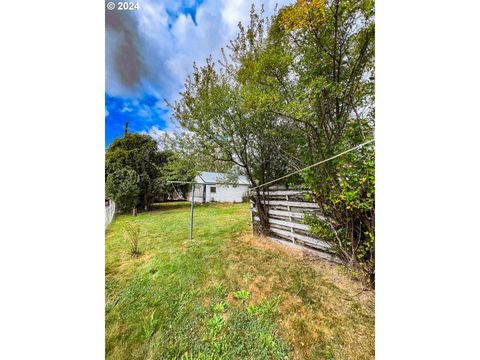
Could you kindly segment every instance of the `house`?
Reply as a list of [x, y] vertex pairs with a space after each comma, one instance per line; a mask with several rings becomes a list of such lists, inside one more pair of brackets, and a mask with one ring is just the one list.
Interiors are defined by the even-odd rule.
[[[195, 178], [195, 203], [203, 203], [215, 201], [216, 202], [241, 202], [243, 197], [247, 192], [249, 186], [249, 182], [245, 176], [238, 176], [235, 186], [226, 182], [226, 174], [213, 172], [200, 172]], [[189, 195], [189, 199], [191, 202], [191, 192]]]

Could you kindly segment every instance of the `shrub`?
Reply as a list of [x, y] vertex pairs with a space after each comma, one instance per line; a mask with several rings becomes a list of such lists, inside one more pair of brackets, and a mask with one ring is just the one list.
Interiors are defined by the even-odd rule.
[[133, 257], [139, 254], [139, 243], [141, 235], [141, 227], [139, 223], [135, 222], [131, 222], [126, 225], [125, 230], [125, 236], [129, 243], [130, 247], [130, 253]]
[[331, 172], [336, 175], [329, 177], [327, 173], [322, 174], [320, 169], [309, 171], [305, 176], [307, 186], [313, 190], [313, 197], [320, 205], [324, 219], [313, 216], [306, 216], [305, 221], [310, 227], [314, 235], [330, 243], [336, 250], [338, 256], [346, 262], [350, 267], [361, 270], [370, 283], [374, 288], [375, 274], [375, 173], [374, 150], [373, 146], [365, 146], [357, 151], [349, 153], [329, 164]]
[[127, 168], [122, 168], [108, 175], [106, 181], [106, 194], [114, 200], [120, 212], [129, 211], [133, 209], [136, 205], [140, 191], [138, 184], [140, 179], [138, 175], [134, 170]]

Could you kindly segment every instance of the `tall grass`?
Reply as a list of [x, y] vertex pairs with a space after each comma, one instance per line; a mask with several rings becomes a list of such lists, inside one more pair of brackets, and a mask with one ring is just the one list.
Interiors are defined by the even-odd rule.
[[129, 243], [130, 255], [135, 256], [139, 255], [140, 253], [139, 248], [139, 244], [141, 236], [141, 226], [138, 222], [134, 221], [131, 221], [125, 225], [124, 231], [124, 235], [126, 239]]

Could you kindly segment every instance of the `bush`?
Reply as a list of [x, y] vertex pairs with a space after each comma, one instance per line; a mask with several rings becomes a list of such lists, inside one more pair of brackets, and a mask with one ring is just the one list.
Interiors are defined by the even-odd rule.
[[112, 198], [115, 202], [119, 211], [122, 212], [131, 210], [136, 206], [140, 190], [138, 186], [139, 180], [139, 176], [134, 170], [127, 168], [122, 168], [108, 175], [106, 181], [106, 192], [108, 196]]
[[320, 168], [317, 173], [310, 171], [306, 177], [307, 183], [313, 191], [313, 197], [321, 207], [325, 220], [310, 216], [305, 216], [305, 221], [311, 228], [311, 232], [318, 237], [332, 244], [340, 257], [350, 266], [361, 269], [368, 278], [369, 282], [374, 286], [375, 276], [375, 173], [374, 150], [373, 146], [365, 146], [363, 148], [345, 155], [331, 164], [331, 171], [336, 175], [328, 177], [327, 173], [320, 174]]
[[135, 222], [131, 222], [126, 225], [125, 230], [125, 237], [129, 243], [130, 247], [130, 253], [133, 257], [139, 254], [139, 243], [141, 235], [141, 227], [139, 223]]

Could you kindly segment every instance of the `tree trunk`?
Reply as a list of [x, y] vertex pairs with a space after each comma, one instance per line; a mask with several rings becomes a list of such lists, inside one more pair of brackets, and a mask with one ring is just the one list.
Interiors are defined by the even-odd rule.
[[260, 227], [259, 232], [264, 235], [268, 235], [268, 233], [270, 228], [268, 218], [268, 216], [265, 205], [261, 203], [261, 197], [260, 190], [258, 187], [256, 190], [256, 195], [254, 199], [254, 202], [257, 209], [257, 213], [259, 217], [260, 221]]

